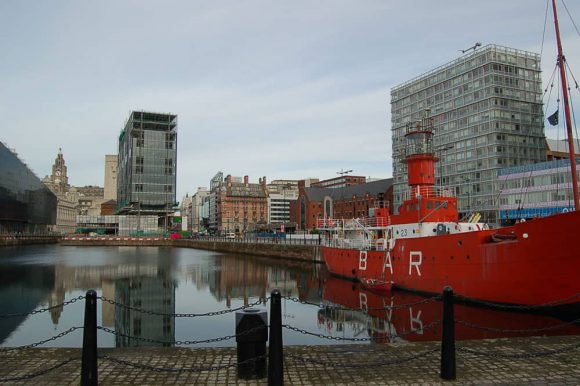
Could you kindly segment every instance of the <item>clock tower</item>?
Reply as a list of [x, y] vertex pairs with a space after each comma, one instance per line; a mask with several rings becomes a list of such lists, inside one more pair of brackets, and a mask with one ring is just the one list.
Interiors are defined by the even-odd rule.
[[59, 152], [52, 167], [52, 173], [50, 177], [50, 181], [55, 191], [59, 193], [63, 193], [67, 192], [70, 187], [68, 183], [67, 168], [63, 156], [61, 148], [59, 148]]

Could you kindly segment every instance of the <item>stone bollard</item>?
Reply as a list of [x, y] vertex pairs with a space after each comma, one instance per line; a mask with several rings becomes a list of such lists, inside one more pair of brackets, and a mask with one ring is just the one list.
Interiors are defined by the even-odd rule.
[[267, 311], [249, 308], [244, 310], [236, 312], [236, 326], [237, 358], [238, 363], [237, 370], [238, 378], [245, 379], [257, 379], [266, 378], [267, 372], [266, 343], [268, 339], [267, 318]]

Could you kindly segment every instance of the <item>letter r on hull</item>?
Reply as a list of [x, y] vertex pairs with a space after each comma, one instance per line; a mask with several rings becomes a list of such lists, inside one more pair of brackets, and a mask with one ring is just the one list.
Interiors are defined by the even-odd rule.
[[422, 252], [420, 251], [411, 251], [409, 257], [409, 275], [413, 274], [412, 273], [412, 268], [415, 267], [418, 275], [421, 276], [420, 267], [422, 263]]

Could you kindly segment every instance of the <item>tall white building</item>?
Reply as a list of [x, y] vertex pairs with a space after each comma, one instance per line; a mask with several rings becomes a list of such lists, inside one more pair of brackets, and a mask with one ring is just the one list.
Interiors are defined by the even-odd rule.
[[290, 202], [298, 199], [298, 180], [273, 180], [268, 186], [268, 224], [282, 224], [290, 222]]
[[505, 167], [523, 165], [546, 161], [546, 152], [543, 127], [542, 92], [540, 58], [538, 54], [495, 45], [487, 45], [393, 88], [391, 92], [391, 115], [395, 212], [402, 202], [407, 186], [407, 176], [406, 165], [401, 162], [405, 155], [404, 131], [406, 124], [420, 119], [428, 108], [434, 120], [435, 133], [434, 146], [440, 161], [436, 166], [436, 179], [438, 184], [454, 188], [456, 193], [460, 212], [466, 214], [468, 210], [480, 212], [484, 221], [497, 224], [499, 217], [498, 195], [501, 189], [498, 179], [499, 170]]

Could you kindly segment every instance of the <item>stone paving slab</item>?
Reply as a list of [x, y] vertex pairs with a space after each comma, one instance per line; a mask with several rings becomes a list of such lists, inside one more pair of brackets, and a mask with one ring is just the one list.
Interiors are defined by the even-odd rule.
[[[285, 385], [446, 385], [450, 384], [471, 385], [580, 385], [580, 336], [566, 337], [541, 337], [457, 342], [457, 379], [453, 381], [442, 381], [439, 376], [439, 342], [325, 346], [285, 346], [284, 379]], [[99, 349], [99, 354], [108, 358], [99, 360], [99, 384], [104, 385], [182, 385], [187, 384], [238, 385], [266, 385], [268, 380], [241, 380], [237, 378], [236, 359], [236, 348], [126, 348], [120, 349]], [[10, 385], [80, 385], [81, 348], [35, 348], [22, 350], [0, 351], [0, 383]], [[29, 379], [17, 380], [5, 380], [46, 371], [45, 373]], [[171, 372], [156, 371], [155, 369], [173, 369]]]

